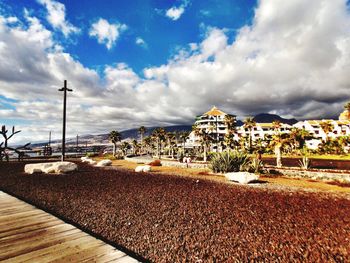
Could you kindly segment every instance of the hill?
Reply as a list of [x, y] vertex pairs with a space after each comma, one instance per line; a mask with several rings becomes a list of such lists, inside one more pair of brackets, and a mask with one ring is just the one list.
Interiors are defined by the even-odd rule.
[[292, 125], [298, 122], [296, 119], [286, 119], [279, 116], [280, 115], [266, 113], [262, 113], [255, 116], [254, 119], [256, 122], [265, 123], [270, 123], [274, 121], [280, 121], [281, 123], [285, 123], [291, 125]]

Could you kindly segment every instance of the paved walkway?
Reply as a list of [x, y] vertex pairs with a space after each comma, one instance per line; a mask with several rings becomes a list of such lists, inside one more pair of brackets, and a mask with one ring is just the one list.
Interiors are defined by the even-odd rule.
[[0, 191], [0, 261], [3, 262], [106, 262], [137, 262], [136, 260], [102, 241], [95, 238], [71, 225], [47, 213], [11, 196]]

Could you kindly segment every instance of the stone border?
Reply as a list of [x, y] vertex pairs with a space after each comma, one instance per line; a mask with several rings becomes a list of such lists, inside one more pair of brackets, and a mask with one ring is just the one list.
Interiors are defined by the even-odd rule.
[[330, 181], [350, 182], [350, 174], [349, 172], [345, 173], [343, 171], [339, 172], [335, 172], [335, 171], [330, 172], [322, 170], [307, 170], [295, 168], [283, 168], [269, 167], [265, 169], [271, 174], [277, 173], [280, 174], [290, 177], [295, 178], [308, 178], [317, 180]]
[[[161, 158], [161, 162], [162, 166], [172, 167], [187, 168], [192, 168], [203, 169], [208, 167], [208, 165], [207, 164], [197, 163], [190, 163], [188, 164], [175, 161], [170, 161], [162, 160]], [[126, 157], [124, 158], [127, 162], [128, 161], [140, 164], [147, 164], [151, 162], [152, 160], [145, 158], [130, 158]]]

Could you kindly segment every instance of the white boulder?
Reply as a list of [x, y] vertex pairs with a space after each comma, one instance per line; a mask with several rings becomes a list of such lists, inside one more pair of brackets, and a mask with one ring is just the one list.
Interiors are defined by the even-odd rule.
[[151, 166], [149, 165], [146, 165], [142, 166], [138, 166], [135, 168], [135, 172], [150, 172], [151, 170]]
[[26, 173], [30, 174], [37, 173], [64, 173], [76, 170], [78, 168], [76, 164], [71, 162], [65, 162], [57, 162], [45, 163], [27, 164], [24, 169]]
[[112, 161], [108, 159], [104, 160], [102, 160], [98, 162], [96, 166], [101, 167], [110, 166], [112, 165]]
[[232, 181], [236, 181], [242, 184], [247, 184], [253, 181], [255, 181], [259, 179], [259, 175], [253, 173], [245, 172], [234, 172], [230, 173], [226, 173], [225, 176], [228, 180]]
[[88, 163], [92, 165], [96, 165], [97, 162], [93, 160], [88, 157], [81, 157], [81, 161], [84, 162]]

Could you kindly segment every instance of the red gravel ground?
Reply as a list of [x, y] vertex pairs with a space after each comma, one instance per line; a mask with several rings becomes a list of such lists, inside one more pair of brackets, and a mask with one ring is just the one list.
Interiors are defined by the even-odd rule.
[[202, 180], [198, 181], [181, 177], [156, 174], [143, 174], [110, 169], [94, 168], [79, 163], [79, 171], [65, 175], [25, 175], [23, 171], [24, 163], [0, 163], [0, 189], [28, 200], [73, 222], [154, 262], [210, 262], [261, 261], [287, 262], [294, 261], [321, 262], [350, 262], [350, 200], [328, 194], [300, 192], [274, 191], [256, 187], [223, 184]]

